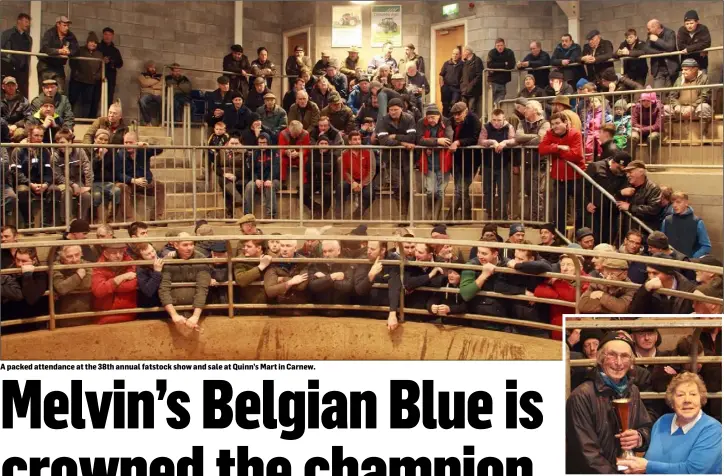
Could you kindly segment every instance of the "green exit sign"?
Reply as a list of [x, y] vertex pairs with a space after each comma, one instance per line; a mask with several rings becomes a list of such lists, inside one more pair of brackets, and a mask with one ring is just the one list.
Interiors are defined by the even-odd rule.
[[455, 15], [459, 13], [459, 6], [456, 2], [455, 4], [451, 4], [445, 5], [442, 8], [442, 13], [444, 16], [448, 16]]

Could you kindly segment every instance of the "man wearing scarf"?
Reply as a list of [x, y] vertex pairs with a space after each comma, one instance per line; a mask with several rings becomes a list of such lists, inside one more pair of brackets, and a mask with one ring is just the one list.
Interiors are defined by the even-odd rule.
[[[643, 451], [649, 446], [651, 421], [640, 395], [639, 390], [629, 373], [634, 367], [635, 351], [633, 342], [625, 335], [610, 331], [600, 342], [597, 358], [597, 365], [587, 377], [586, 381], [576, 388], [569, 397], [566, 404], [566, 474], [617, 474], [617, 458], [624, 450]], [[629, 398], [629, 429], [623, 432], [611, 400], [621, 398]]]

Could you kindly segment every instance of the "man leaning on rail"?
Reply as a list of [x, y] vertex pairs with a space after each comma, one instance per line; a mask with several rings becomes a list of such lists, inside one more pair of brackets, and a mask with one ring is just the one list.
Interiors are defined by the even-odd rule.
[[[389, 252], [386, 243], [379, 241], [369, 241], [367, 245], [367, 258], [370, 264], [355, 265], [354, 278], [354, 286], [358, 300], [357, 304], [375, 306], [382, 306], [389, 307], [387, 319], [388, 331], [394, 331], [398, 326], [398, 314], [400, 303], [401, 280], [398, 265], [384, 265], [379, 261], [401, 259], [397, 253]], [[387, 285], [387, 289], [374, 287], [375, 283]]]
[[[635, 364], [634, 346], [628, 337], [610, 331], [600, 342], [597, 359], [597, 366], [588, 374], [585, 382], [573, 390], [566, 403], [566, 473], [571, 474], [591, 473], [608, 474], [617, 474], [616, 456], [623, 450], [634, 450], [641, 451], [647, 448], [650, 440], [650, 419], [639, 393], [638, 387], [633, 383], [629, 373]], [[624, 398], [629, 400], [629, 430], [621, 431], [611, 400]]]

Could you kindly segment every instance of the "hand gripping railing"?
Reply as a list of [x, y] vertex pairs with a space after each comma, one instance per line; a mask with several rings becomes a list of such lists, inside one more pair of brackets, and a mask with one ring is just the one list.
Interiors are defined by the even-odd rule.
[[[62, 58], [85, 61], [95, 61], [103, 63], [103, 59], [85, 57], [57, 55], [50, 55], [43, 53], [35, 53], [24, 51], [0, 49], [0, 53], [12, 54], [30, 56], [52, 58]], [[101, 68], [101, 108], [102, 114], [106, 113], [108, 109], [108, 90], [107, 79], [105, 73], [105, 64], [103, 64]], [[96, 118], [87, 118], [91, 120]], [[65, 92], [67, 96], [67, 90]]]
[[[722, 318], [721, 314], [703, 317], [645, 318], [631, 320], [611, 320], [607, 318], [581, 319], [567, 319], [566, 328], [583, 329], [598, 329], [612, 331], [634, 328], [639, 329], [652, 329], [695, 328], [692, 337], [693, 342], [698, 342], [703, 329], [722, 328]], [[697, 345], [692, 345], [690, 356], [636, 357], [634, 363], [638, 365], [677, 364], [688, 364], [691, 372], [697, 373], [697, 364], [712, 363], [722, 364], [722, 356], [699, 356], [697, 352]], [[597, 363], [596, 359], [570, 359], [570, 353], [566, 353], [567, 369], [581, 367], [595, 367]], [[665, 399], [666, 392], [641, 392], [641, 399]], [[722, 392], [707, 392], [707, 398], [722, 398]], [[566, 396], [570, 395], [570, 372], [566, 371], [566, 377], [567, 391]]]
[[[528, 67], [520, 68], [517, 67], [509, 69], [489, 69], [484, 65], [482, 80], [482, 116], [483, 120], [487, 120], [489, 112], [487, 98], [487, 72], [519, 72], [517, 79], [518, 83], [516, 91], [520, 91], [521, 87], [521, 76], [531, 71], [558, 69], [563, 69], [573, 67], [587, 66], [590, 63], [583, 63], [577, 62], [566, 65], [557, 66], [551, 65], [532, 68]], [[686, 54], [690, 54], [690, 52], [685, 53], [682, 51], [669, 52], [636, 56], [627, 56], [615, 57], [595, 64], [623, 62], [631, 60], [635, 60], [657, 58], [672, 56], [680, 56]], [[724, 50], [724, 46], [715, 46], [693, 53], [720, 51]]]
[[[0, 323], [2, 327], [44, 322], [48, 322], [51, 330], [55, 329], [57, 319], [88, 318], [108, 315], [164, 312], [164, 308], [144, 308], [118, 309], [111, 311], [93, 311], [63, 315], [55, 315], [54, 270], [120, 267], [152, 265], [152, 261], [133, 261], [93, 263], [66, 265], [54, 262], [51, 252], [48, 266], [35, 266], [33, 272], [48, 272], [50, 315], [16, 319], [11, 316], [3, 316], [5, 320]], [[320, 239], [337, 240], [341, 242], [366, 242], [370, 240], [393, 243], [401, 241], [434, 245], [477, 246], [500, 249], [522, 249], [534, 251], [544, 251], [578, 256], [621, 257], [619, 253], [600, 253], [586, 250], [505, 243], [497, 243], [466, 240], [444, 240], [424, 238], [402, 238], [398, 236], [381, 236], [321, 235]], [[246, 236], [222, 235], [213, 237], [203, 236], [184, 237], [182, 241], [224, 241], [229, 255], [225, 258], [213, 258], [182, 260], [167, 260], [166, 265], [227, 263], [228, 276], [233, 276], [233, 263], [258, 262], [260, 258], [246, 258], [232, 257], [233, 242], [251, 239], [258, 240], [271, 240], [280, 239], [301, 241], [309, 239], [309, 235], [252, 235]], [[537, 277], [571, 280], [576, 288], [576, 303], [554, 299], [533, 298], [526, 296], [514, 296], [484, 291], [476, 292], [478, 296], [527, 301], [571, 307], [577, 313], [582, 283], [586, 281], [626, 287], [639, 287], [635, 284], [581, 276], [579, 261], [574, 259], [575, 275], [566, 275], [558, 273], [544, 273]], [[227, 310], [229, 317], [233, 317], [235, 309], [320, 309], [394, 311], [390, 308], [369, 306], [317, 304], [295, 305], [233, 303], [234, 280], [230, 278], [227, 282], [228, 304], [207, 304], [203, 310]], [[404, 307], [405, 293], [404, 280], [405, 268], [411, 266], [424, 266], [445, 268], [483, 270], [480, 265], [434, 262], [409, 262], [403, 258], [383, 260], [382, 265], [399, 266], [401, 279], [399, 319], [404, 320], [405, 313], [432, 316], [426, 311]], [[102, 240], [95, 239], [58, 241], [54, 240], [31, 242], [34, 247], [53, 247], [75, 245], [102, 245], [112, 243], [132, 244], [168, 242], [169, 237], [148, 237], [143, 238]], [[503, 317], [468, 313], [462, 316], [452, 315], [446, 317], [478, 321], [532, 329], [560, 331], [560, 326]], [[331, 260], [327, 258], [277, 258], [272, 262], [308, 263], [335, 262], [351, 264], [371, 264], [368, 260], [339, 258]], [[670, 290], [658, 289], [656, 293], [722, 305], [722, 299]], [[695, 263], [677, 262], [679, 268], [706, 271], [721, 275], [724, 269]], [[626, 260], [672, 266], [671, 261], [658, 258], [628, 255]], [[0, 269], [0, 275], [20, 274], [21, 270], [17, 268]], [[422, 288], [422, 292], [452, 292], [447, 288]], [[508, 268], [496, 268], [495, 273], [523, 274]], [[18, 248], [18, 243], [3, 243], [1, 249]], [[193, 306], [178, 306], [178, 310], [191, 310]]]

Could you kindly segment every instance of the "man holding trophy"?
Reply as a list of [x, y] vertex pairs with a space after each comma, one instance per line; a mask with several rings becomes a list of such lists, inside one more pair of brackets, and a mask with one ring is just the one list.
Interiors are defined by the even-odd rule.
[[633, 342], [625, 335], [612, 332], [605, 335], [599, 346], [596, 367], [587, 377], [586, 381], [575, 389], [567, 400], [566, 409], [566, 473], [571, 474], [613, 474], [628, 469], [621, 464], [622, 460], [632, 457], [634, 451], [644, 451], [649, 445], [651, 421], [640, 396], [639, 390], [628, 374], [634, 365], [635, 353]]

